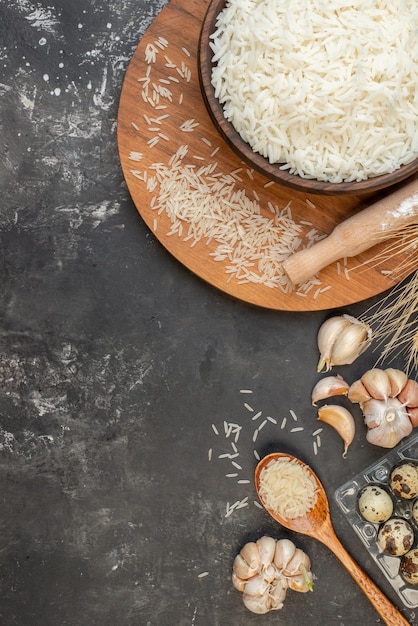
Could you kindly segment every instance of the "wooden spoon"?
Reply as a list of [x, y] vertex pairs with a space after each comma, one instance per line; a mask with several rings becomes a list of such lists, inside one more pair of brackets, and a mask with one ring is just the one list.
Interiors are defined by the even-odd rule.
[[[287, 529], [307, 535], [320, 541], [325, 545], [335, 554], [363, 591], [387, 626], [409, 626], [409, 623], [374, 583], [357, 564], [340, 542], [334, 531], [331, 520], [328, 500], [324, 487], [312, 469], [297, 458], [289, 454], [283, 453], [273, 453], [264, 457], [258, 464], [255, 471], [255, 486], [261, 502], [271, 516], [278, 522]], [[260, 474], [269, 463], [282, 457], [295, 460], [299, 464], [307, 469], [315, 480], [318, 490], [316, 503], [313, 509], [303, 516], [291, 519], [284, 518], [266, 505], [260, 493]]]

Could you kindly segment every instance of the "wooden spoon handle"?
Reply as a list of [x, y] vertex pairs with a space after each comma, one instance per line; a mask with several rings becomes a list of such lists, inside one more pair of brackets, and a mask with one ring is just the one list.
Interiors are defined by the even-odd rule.
[[398, 610], [360, 567], [354, 560], [341, 543], [335, 534], [332, 529], [328, 529], [323, 538], [318, 537], [338, 558], [357, 583], [368, 598], [375, 609], [387, 626], [410, 626], [409, 623]]
[[414, 223], [418, 223], [418, 178], [414, 178], [410, 183], [379, 200], [370, 206], [337, 225], [329, 236], [306, 249], [297, 252], [284, 261], [283, 267], [291, 282], [295, 285], [304, 283], [326, 266], [339, 259], [355, 256], [377, 244], [388, 239], [393, 232]]

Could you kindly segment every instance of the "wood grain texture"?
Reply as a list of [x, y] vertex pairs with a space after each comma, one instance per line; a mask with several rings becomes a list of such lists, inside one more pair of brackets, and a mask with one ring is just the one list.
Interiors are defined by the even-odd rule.
[[[203, 239], [194, 245], [183, 236], [169, 234], [172, 225], [166, 212], [159, 213], [152, 208], [159, 190], [154, 178], [153, 163], [167, 164], [181, 146], [188, 145], [188, 152], [183, 162], [190, 167], [213, 162], [219, 172], [235, 176], [235, 186], [253, 199], [257, 197], [262, 216], [271, 217], [269, 203], [282, 209], [290, 204], [293, 219], [300, 223], [305, 237], [313, 227], [322, 236], [328, 235], [336, 225], [378, 199], [383, 193], [337, 197], [306, 193], [276, 183], [248, 167], [222, 138], [207, 111], [200, 87], [197, 59], [200, 33], [208, 2], [171, 0], [149, 27], [136, 49], [125, 76], [119, 105], [118, 122], [118, 144], [121, 163], [127, 185], [139, 214], [161, 243], [177, 260], [205, 281], [234, 297], [255, 305], [276, 310], [302, 311], [330, 309], [361, 301], [387, 290], [405, 276], [399, 272], [394, 280], [387, 273], [399, 266], [400, 257], [390, 258], [378, 267], [374, 267], [374, 256], [383, 249], [381, 245], [344, 263], [335, 263], [321, 271], [316, 285], [307, 293], [293, 291], [289, 293], [257, 283], [241, 281], [227, 271], [228, 261], [215, 261], [211, 254], [216, 248], [216, 242]], [[170, 93], [156, 106], [145, 90], [146, 83], [150, 89], [166, 87]], [[300, 247], [307, 246], [306, 237]]]

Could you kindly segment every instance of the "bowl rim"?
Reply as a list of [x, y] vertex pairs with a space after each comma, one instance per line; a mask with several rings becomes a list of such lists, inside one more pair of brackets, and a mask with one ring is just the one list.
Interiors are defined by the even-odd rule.
[[209, 45], [210, 34], [214, 33], [216, 18], [228, 0], [210, 0], [202, 24], [199, 37], [197, 54], [199, 81], [202, 96], [207, 110], [217, 130], [232, 150], [245, 162], [259, 172], [275, 182], [300, 191], [327, 195], [350, 194], [355, 195], [380, 191], [405, 180], [418, 172], [418, 157], [409, 163], [401, 166], [394, 171], [358, 181], [334, 183], [311, 178], [305, 178], [280, 168], [281, 163], [270, 163], [267, 158], [252, 150], [251, 146], [244, 140], [229, 121], [225, 118], [222, 105], [215, 96], [211, 80], [212, 66], [212, 52]]

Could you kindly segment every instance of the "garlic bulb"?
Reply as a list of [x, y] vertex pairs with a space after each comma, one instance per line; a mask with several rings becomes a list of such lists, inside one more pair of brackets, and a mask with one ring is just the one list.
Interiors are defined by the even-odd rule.
[[243, 603], [251, 611], [258, 614], [264, 614], [272, 610], [282, 609], [288, 588], [300, 592], [306, 592], [312, 589], [312, 583], [313, 577], [310, 569], [311, 565], [309, 557], [291, 541], [287, 539], [276, 540], [271, 537], [263, 536], [255, 542], [248, 542], [241, 550], [234, 560], [232, 575], [232, 582], [235, 588], [242, 593]]
[[335, 365], [352, 364], [358, 356], [364, 352], [370, 343], [371, 339], [371, 329], [369, 325], [351, 316], [345, 314], [338, 316], [334, 316], [326, 320], [321, 326], [318, 333], [317, 341], [320, 357], [316, 371], [321, 372], [325, 368], [327, 372]]
[[377, 399], [373, 399], [365, 403], [363, 409], [365, 423], [368, 427], [366, 438], [370, 443], [386, 448], [391, 448], [397, 445], [401, 440], [412, 432], [412, 424], [405, 409], [397, 398], [390, 398], [385, 401], [380, 401]]
[[410, 380], [403, 371], [392, 368], [384, 369], [372, 368], [350, 386], [347, 397], [353, 402], [358, 402], [363, 412], [364, 422], [368, 429], [366, 437], [368, 442], [385, 448], [391, 448], [397, 445], [402, 439], [410, 434], [414, 426], [418, 425], [418, 382]]

